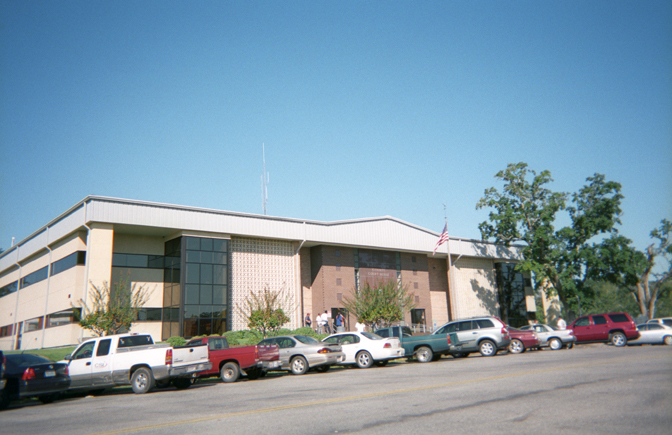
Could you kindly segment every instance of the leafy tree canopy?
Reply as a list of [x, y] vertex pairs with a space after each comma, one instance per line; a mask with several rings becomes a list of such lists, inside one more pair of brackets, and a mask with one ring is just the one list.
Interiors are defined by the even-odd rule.
[[409, 294], [407, 286], [400, 285], [394, 280], [382, 283], [372, 287], [368, 282], [359, 290], [353, 289], [352, 297], [346, 297], [343, 301], [343, 306], [356, 317], [359, 322], [367, 324], [371, 327], [375, 324], [382, 326], [386, 326], [404, 319], [404, 314], [415, 307], [413, 292]]

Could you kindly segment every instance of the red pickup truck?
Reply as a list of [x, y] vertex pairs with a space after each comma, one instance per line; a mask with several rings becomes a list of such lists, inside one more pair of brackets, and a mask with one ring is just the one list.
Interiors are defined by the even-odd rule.
[[220, 376], [223, 382], [230, 383], [238, 380], [242, 371], [251, 380], [265, 376], [267, 371], [279, 368], [281, 364], [279, 357], [279, 349], [277, 345], [257, 346], [229, 347], [226, 337], [213, 337], [194, 338], [187, 343], [187, 347], [207, 344], [209, 349], [209, 361], [213, 364], [211, 369], [198, 373], [198, 378]]

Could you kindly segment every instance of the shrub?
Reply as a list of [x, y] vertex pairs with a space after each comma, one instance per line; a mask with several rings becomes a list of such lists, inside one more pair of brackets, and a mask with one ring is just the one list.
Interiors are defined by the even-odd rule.
[[166, 340], [172, 347], [174, 347], [186, 345], [187, 341], [185, 338], [177, 336], [173, 336]]

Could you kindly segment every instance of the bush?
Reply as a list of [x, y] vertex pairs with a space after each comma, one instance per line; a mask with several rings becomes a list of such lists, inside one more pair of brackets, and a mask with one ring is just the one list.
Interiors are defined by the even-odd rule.
[[177, 336], [173, 336], [166, 340], [169, 344], [173, 347], [183, 346], [186, 345], [187, 341], [185, 338]]

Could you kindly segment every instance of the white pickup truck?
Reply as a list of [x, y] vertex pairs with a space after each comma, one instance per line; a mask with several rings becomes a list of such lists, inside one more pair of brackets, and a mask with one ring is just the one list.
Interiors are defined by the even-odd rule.
[[157, 382], [164, 385], [170, 382], [178, 389], [188, 388], [192, 382], [192, 378], [199, 372], [210, 369], [212, 365], [209, 361], [208, 346], [182, 347], [173, 348], [166, 344], [154, 344], [151, 335], [124, 334], [93, 338], [80, 344], [71, 355], [65, 356], [71, 380], [70, 390], [99, 390], [120, 385], [130, 385], [137, 395], [151, 391]]

